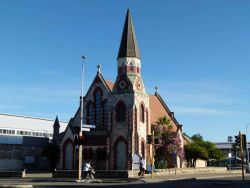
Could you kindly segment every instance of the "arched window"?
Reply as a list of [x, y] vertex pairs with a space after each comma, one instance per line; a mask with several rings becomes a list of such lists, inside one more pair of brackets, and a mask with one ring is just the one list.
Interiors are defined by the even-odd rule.
[[93, 105], [90, 101], [90, 103], [88, 103], [87, 108], [87, 124], [94, 124], [93, 117]]
[[103, 103], [103, 119], [102, 124], [103, 126], [107, 126], [108, 124], [108, 110], [107, 105], [107, 101], [106, 99]]
[[95, 104], [95, 124], [97, 127], [101, 125], [101, 109], [102, 95], [102, 91], [99, 89], [97, 89], [94, 94]]
[[141, 153], [144, 160], [145, 158], [145, 146], [143, 141], [141, 141]]
[[116, 109], [116, 118], [117, 122], [121, 122], [125, 121], [126, 117], [126, 104], [125, 106], [124, 102], [120, 101], [116, 106], [115, 111]]
[[144, 107], [142, 103], [140, 106], [140, 121], [144, 123], [145, 119], [144, 113], [145, 115], [144, 111]]

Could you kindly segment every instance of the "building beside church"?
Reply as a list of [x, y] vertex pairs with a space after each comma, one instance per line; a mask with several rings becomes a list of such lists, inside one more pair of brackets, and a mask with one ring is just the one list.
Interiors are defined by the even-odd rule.
[[[147, 94], [141, 73], [143, 64], [141, 61], [141, 56], [137, 41], [130, 11], [128, 9], [125, 21], [118, 54], [117, 59], [117, 77], [115, 82], [105, 80], [101, 72], [100, 65], [98, 66], [98, 70], [94, 79], [83, 99], [83, 123], [97, 126], [89, 132], [83, 132], [85, 141], [83, 148], [83, 161], [90, 160], [95, 169], [120, 170], [133, 170], [133, 158], [135, 154], [142, 156], [148, 164], [152, 155], [151, 150], [151, 146], [146, 141], [147, 135], [151, 135], [151, 125], [157, 121], [161, 117], [165, 116], [171, 121], [172, 127], [172, 131], [178, 132], [181, 138], [183, 147], [184, 141], [182, 135], [182, 127], [175, 118], [173, 112], [171, 112], [157, 91], [154, 95]], [[80, 119], [80, 106], [74, 117], [70, 119], [69, 123], [64, 132], [59, 135], [58, 139], [61, 151], [60, 161], [59, 159], [58, 169], [77, 169], [77, 147], [74, 146], [74, 135], [79, 133]], [[181, 162], [178, 159], [177, 166], [180, 167]]]
[[[65, 129], [68, 123], [66, 122], [59, 122], [57, 117], [55, 121], [47, 119], [31, 117], [9, 114], [4, 114], [0, 113], [0, 171], [10, 171], [21, 170], [25, 169], [28, 171], [34, 171], [49, 170], [49, 160], [44, 151], [50, 142], [51, 142], [53, 137], [59, 135], [59, 130], [60, 126], [62, 131]], [[54, 125], [55, 129], [52, 129]]]

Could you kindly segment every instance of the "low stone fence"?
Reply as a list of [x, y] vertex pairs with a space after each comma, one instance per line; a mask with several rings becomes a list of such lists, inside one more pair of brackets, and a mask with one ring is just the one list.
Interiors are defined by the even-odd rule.
[[25, 176], [25, 171], [0, 171], [0, 175], [1, 179], [3, 177], [19, 177], [24, 178]]
[[[156, 171], [153, 176], [167, 176], [185, 174], [193, 174], [212, 173], [234, 173], [239, 172], [238, 170], [234, 171], [228, 171], [226, 167], [208, 167], [204, 168], [181, 168], [177, 169], [173, 168], [169, 169], [156, 169]], [[97, 170], [95, 174], [96, 179], [97, 178], [129, 178], [138, 177], [138, 170]], [[77, 170], [58, 170], [53, 172], [53, 177], [56, 178], [62, 178], [66, 177], [71, 178], [77, 178]], [[84, 172], [81, 173], [84, 175]]]
[[227, 172], [227, 168], [225, 167], [205, 167], [203, 168], [181, 168], [177, 169], [173, 168], [169, 169], [158, 169], [156, 170], [156, 174], [161, 175], [171, 175], [188, 174], [193, 174], [210, 173], [223, 173]]

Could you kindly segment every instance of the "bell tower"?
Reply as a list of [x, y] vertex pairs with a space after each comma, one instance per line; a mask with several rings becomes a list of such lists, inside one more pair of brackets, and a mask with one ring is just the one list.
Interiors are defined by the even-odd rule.
[[145, 92], [143, 81], [142, 82], [140, 71], [141, 73], [141, 60], [140, 53], [135, 33], [131, 15], [130, 10], [127, 10], [126, 18], [125, 21], [119, 50], [117, 58], [117, 67], [118, 73], [116, 81], [116, 88], [118, 91], [121, 90], [137, 90]]
[[[112, 91], [112, 115], [113, 119], [112, 123], [111, 142], [114, 149], [114, 155], [112, 156], [114, 163], [112, 169], [135, 169], [134, 160], [137, 156], [141, 156], [148, 161], [150, 156], [150, 146], [146, 142], [146, 135], [150, 134], [150, 118], [149, 97], [145, 91], [145, 89], [141, 75], [141, 58], [130, 11], [128, 9], [126, 16], [117, 59], [117, 76], [114, 87]], [[126, 160], [126, 164], [122, 162]]]

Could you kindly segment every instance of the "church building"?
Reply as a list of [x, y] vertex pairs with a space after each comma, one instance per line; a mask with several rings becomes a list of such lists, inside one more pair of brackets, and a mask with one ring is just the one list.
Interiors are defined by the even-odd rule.
[[[127, 12], [117, 58], [117, 76], [115, 82], [110, 81], [105, 79], [101, 72], [101, 68], [98, 64], [98, 69], [95, 77], [86, 94], [83, 98], [83, 123], [97, 126], [89, 132], [83, 132], [84, 137], [83, 154], [83, 162], [89, 160], [95, 169], [108, 170], [134, 170], [133, 159], [135, 154], [146, 159], [148, 165], [152, 156], [151, 145], [147, 143], [147, 135], [151, 135], [151, 125], [155, 123], [161, 117], [165, 116], [171, 121], [172, 127], [172, 131], [179, 132], [183, 144], [182, 127], [175, 118], [173, 112], [171, 112], [157, 91], [152, 95], [147, 93], [141, 74], [143, 63], [141, 60], [140, 50], [137, 41], [130, 11]], [[61, 152], [57, 169], [67, 169], [65, 170], [77, 169], [77, 147], [74, 146], [74, 135], [79, 134], [80, 118], [80, 105], [75, 116], [71, 118], [64, 132], [58, 135], [58, 142]], [[177, 165], [180, 167], [180, 160]]]

